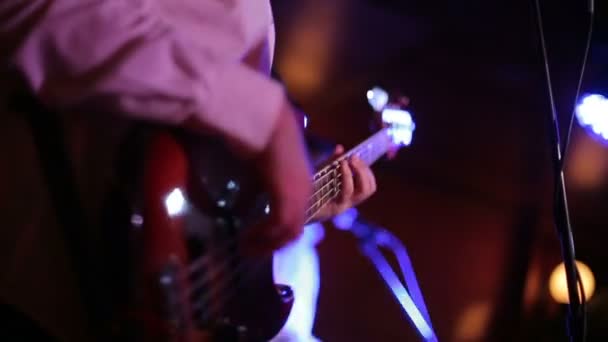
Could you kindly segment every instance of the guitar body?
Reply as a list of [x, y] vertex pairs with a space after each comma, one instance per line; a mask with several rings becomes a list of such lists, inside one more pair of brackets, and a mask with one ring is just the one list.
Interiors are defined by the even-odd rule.
[[243, 255], [239, 247], [239, 237], [243, 231], [263, 218], [269, 209], [254, 174], [247, 174], [252, 168], [230, 155], [221, 143], [182, 130], [160, 127], [145, 127], [137, 130], [125, 144], [118, 172], [120, 181], [110, 202], [107, 226], [110, 256], [107, 265], [113, 275], [110, 290], [115, 301], [112, 305], [111, 315], [113, 340], [174, 342], [267, 341], [277, 334], [287, 319], [293, 302], [292, 292], [288, 287], [274, 284], [272, 256], [256, 258]]
[[[110, 197], [105, 223], [107, 242], [104, 271], [107, 286], [104, 291], [108, 298], [107, 312], [112, 341], [179, 342], [266, 342], [278, 333], [288, 318], [294, 299], [290, 287], [273, 283], [273, 256], [254, 258], [242, 254], [239, 241], [243, 232], [264, 219], [271, 209], [252, 166], [233, 157], [219, 140], [169, 127], [139, 126], [125, 143], [116, 176], [119, 181]], [[341, 186], [340, 160], [356, 155], [369, 165], [396, 147], [410, 144], [415, 125], [409, 112], [387, 106], [382, 112], [383, 128], [361, 143], [315, 173], [312, 178], [313, 192], [305, 215], [307, 223], [318, 210], [338, 196]]]

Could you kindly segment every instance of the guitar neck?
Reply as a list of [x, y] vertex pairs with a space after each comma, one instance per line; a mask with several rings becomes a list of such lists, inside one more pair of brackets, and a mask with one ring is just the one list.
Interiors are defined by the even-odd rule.
[[390, 137], [386, 128], [379, 131], [344, 154], [330, 164], [319, 170], [313, 177], [313, 191], [306, 214], [306, 223], [310, 222], [316, 213], [328, 203], [339, 195], [342, 182], [342, 173], [340, 167], [340, 162], [351, 157], [356, 155], [365, 163], [370, 166], [386, 153], [392, 145]]

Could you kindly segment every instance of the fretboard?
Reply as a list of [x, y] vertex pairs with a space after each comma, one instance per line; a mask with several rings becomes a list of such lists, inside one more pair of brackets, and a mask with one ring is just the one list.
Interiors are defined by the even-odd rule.
[[340, 194], [342, 179], [342, 174], [340, 168], [340, 161], [347, 159], [354, 155], [358, 156], [366, 165], [371, 165], [387, 152], [391, 146], [391, 142], [387, 128], [379, 131], [352, 149], [330, 164], [318, 171], [313, 178], [313, 191], [306, 214], [306, 222], [308, 223], [320, 209]]

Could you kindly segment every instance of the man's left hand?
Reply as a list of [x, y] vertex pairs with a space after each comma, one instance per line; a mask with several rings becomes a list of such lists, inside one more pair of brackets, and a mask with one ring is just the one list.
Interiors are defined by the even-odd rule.
[[[369, 166], [356, 156], [353, 156], [348, 159], [342, 160], [340, 164], [340, 171], [342, 175], [340, 193], [336, 198], [324, 206], [313, 218], [314, 221], [323, 221], [337, 215], [350, 208], [359, 204], [370, 197], [376, 190], [376, 180], [374, 175]], [[335, 159], [345, 152], [343, 146], [338, 145], [334, 152]]]

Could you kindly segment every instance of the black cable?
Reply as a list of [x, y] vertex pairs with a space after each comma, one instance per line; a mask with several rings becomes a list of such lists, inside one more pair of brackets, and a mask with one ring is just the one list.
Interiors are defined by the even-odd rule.
[[581, 309], [583, 313], [582, 317], [581, 318], [581, 326], [583, 338], [585, 341], [587, 334], [587, 327], [586, 306], [586, 296], [581, 276], [577, 269], [576, 275], [577, 277], [577, 282], [578, 288], [580, 292], [581, 304]]
[[589, 24], [585, 49], [580, 72], [577, 88], [575, 95], [575, 100], [569, 122], [568, 130], [564, 140], [563, 150], [564, 154], [561, 167], [563, 170], [571, 136], [575, 114], [577, 105], [581, 90], [586, 67], [592, 39], [593, 32], [594, 18], [594, 13], [592, 10], [590, 13]]
[[[565, 137], [562, 149], [563, 149], [563, 155], [560, 168], [563, 173], [569, 148], [577, 105], [579, 98], [589, 54], [593, 34], [594, 16], [593, 5], [591, 5], [589, 13], [589, 24], [587, 34], [587, 38], [578, 81], [576, 92], [575, 94], [573, 108], [569, 119], [568, 130]], [[579, 273], [577, 269], [576, 278], [580, 293], [581, 303], [580, 303], [582, 315], [581, 320], [583, 338], [586, 338], [587, 328], [586, 305], [586, 297], [582, 280]]]
[[[594, 15], [593, 5], [590, 5], [589, 16], [589, 23], [584, 51], [574, 100], [573, 108], [569, 119], [568, 128], [562, 148], [563, 154], [560, 167], [563, 172], [568, 154], [575, 116], [576, 108], [578, 103], [584, 77], [591, 47], [591, 43], [593, 35]], [[580, 304], [582, 313], [582, 323], [583, 336], [586, 337], [586, 330], [587, 326], [586, 317], [586, 297], [582, 280], [577, 269], [576, 276], [577, 286], [580, 292], [581, 302]]]
[[[568, 332], [571, 341], [584, 341], [586, 336], [586, 315], [584, 303], [584, 298], [579, 297], [579, 289], [583, 287], [575, 263], [575, 251], [572, 231], [569, 218], [567, 198], [564, 179], [562, 151], [560, 140], [560, 132], [551, 79], [541, 11], [539, 0], [535, 0], [537, 19], [546, 78], [552, 118], [551, 131], [555, 180], [554, 216], [556, 228], [561, 245], [562, 255], [565, 267], [569, 299], [568, 326]], [[577, 98], [583, 75], [581, 74], [577, 91]], [[583, 71], [586, 63], [588, 49], [586, 49]]]

